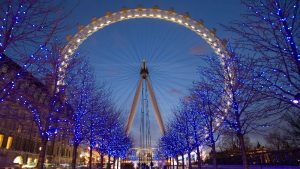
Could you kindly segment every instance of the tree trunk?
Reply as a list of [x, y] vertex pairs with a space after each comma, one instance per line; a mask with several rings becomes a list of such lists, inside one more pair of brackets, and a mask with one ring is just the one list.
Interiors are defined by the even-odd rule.
[[116, 160], [114, 155], [113, 160], [113, 169], [115, 169], [115, 164]]
[[245, 146], [244, 137], [242, 134], [237, 134], [237, 136], [239, 140], [241, 154], [243, 163], [244, 169], [249, 169], [247, 158], [246, 150]]
[[48, 139], [46, 137], [42, 137], [41, 140], [41, 149], [39, 155], [38, 165], [37, 165], [39, 169], [43, 169], [44, 168], [44, 164], [46, 155], [46, 150]]
[[104, 155], [101, 151], [101, 160], [100, 169], [103, 169], [104, 167]]
[[198, 169], [201, 169], [201, 163], [200, 150], [199, 146], [197, 146], [197, 159]]
[[175, 163], [174, 158], [172, 158], [172, 161], [173, 165], [172, 163], [173, 167], [172, 165], [173, 169], [175, 169]]
[[111, 169], [110, 158], [112, 156], [108, 155], [108, 158], [107, 169]]
[[117, 169], [119, 169], [119, 156], [117, 159]]
[[90, 146], [89, 155], [90, 153], [89, 162], [89, 169], [92, 169], [92, 146]]
[[213, 163], [214, 169], [215, 169], [219, 168], [217, 166], [216, 149], [215, 151], [215, 144], [213, 141], [212, 146], [212, 151]]
[[72, 162], [72, 167], [71, 165], [72, 169], [73, 169], [77, 168], [76, 167], [77, 153], [78, 145], [77, 143], [74, 143], [73, 147]]
[[189, 161], [188, 168], [191, 169], [192, 169], [191, 160], [191, 152], [189, 150], [188, 155], [188, 163]]
[[184, 154], [182, 154], [182, 169], [186, 168], [184, 166]]
[[177, 162], [176, 169], [180, 168], [179, 167], [179, 160], [177, 155], [176, 157], [176, 164]]

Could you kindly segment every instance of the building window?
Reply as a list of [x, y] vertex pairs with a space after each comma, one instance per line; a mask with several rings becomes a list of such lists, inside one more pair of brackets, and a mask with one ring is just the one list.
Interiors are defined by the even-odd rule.
[[0, 149], [2, 147], [4, 136], [3, 134], [0, 134]]
[[10, 149], [12, 144], [13, 138], [14, 137], [9, 136], [7, 140], [6, 149]]

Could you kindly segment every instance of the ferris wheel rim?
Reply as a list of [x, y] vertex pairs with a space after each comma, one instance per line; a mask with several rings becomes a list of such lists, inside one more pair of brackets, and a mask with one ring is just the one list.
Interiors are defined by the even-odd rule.
[[143, 18], [158, 19], [167, 21], [172, 22], [185, 27], [194, 32], [204, 40], [213, 50], [221, 59], [225, 58], [229, 53], [226, 48], [223, 41], [217, 37], [215, 32], [211, 30], [204, 26], [203, 22], [190, 18], [189, 16], [177, 13], [173, 10], [162, 10], [158, 8], [142, 8], [137, 8], [129, 9], [125, 9], [112, 13], [108, 12], [105, 16], [97, 18], [93, 18], [91, 22], [85, 26], [79, 26], [79, 31], [72, 36], [67, 36], [67, 43], [64, 47], [61, 52], [61, 63], [59, 67], [59, 76], [58, 85], [64, 85], [65, 70], [71, 57], [83, 42], [90, 36], [100, 30], [114, 23], [115, 23], [132, 19], [139, 19]]

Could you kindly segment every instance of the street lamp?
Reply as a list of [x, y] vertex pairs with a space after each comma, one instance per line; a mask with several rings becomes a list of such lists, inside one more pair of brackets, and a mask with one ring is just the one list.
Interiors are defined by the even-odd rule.
[[299, 104], [300, 102], [300, 93], [297, 93], [295, 96], [295, 98], [291, 101], [295, 104]]

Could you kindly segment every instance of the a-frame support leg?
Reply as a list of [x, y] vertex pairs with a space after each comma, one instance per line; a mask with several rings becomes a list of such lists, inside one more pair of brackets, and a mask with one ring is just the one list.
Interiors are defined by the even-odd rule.
[[146, 80], [146, 84], [147, 84], [150, 95], [151, 102], [155, 112], [155, 116], [159, 126], [161, 133], [164, 134], [165, 132], [165, 130], [161, 115], [157, 102], [152, 86], [148, 78], [148, 77], [144, 80]]
[[136, 111], [136, 110], [138, 103], [139, 98], [142, 85], [142, 83], [143, 79], [141, 77], [138, 82], [138, 86], [136, 90], [133, 102], [131, 108], [128, 118], [125, 131], [126, 131], [126, 132], [128, 136], [131, 129], [134, 118]]

